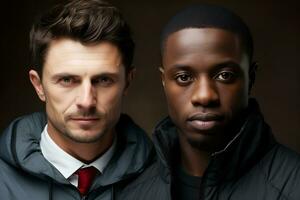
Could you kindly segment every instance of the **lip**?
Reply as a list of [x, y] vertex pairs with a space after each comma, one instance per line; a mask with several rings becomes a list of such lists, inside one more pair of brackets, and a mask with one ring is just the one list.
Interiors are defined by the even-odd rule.
[[188, 117], [188, 121], [200, 120], [201, 121], [219, 121], [223, 119], [223, 116], [219, 114], [215, 113], [195, 113], [193, 114]]
[[215, 113], [196, 113], [194, 114], [193, 114], [189, 117], [188, 118], [187, 122], [188, 126], [197, 131], [208, 131], [214, 128], [219, 125], [220, 122], [223, 118], [223, 116], [219, 114]]
[[86, 125], [84, 126], [88, 125], [92, 125], [97, 122], [98, 122], [99, 118], [88, 118], [85, 117], [81, 118], [71, 118], [71, 122], [72, 121], [76, 123], [82, 125]]
[[71, 118], [71, 120], [73, 120], [78, 121], [76, 120], [81, 121], [94, 121], [100, 119], [98, 118]]

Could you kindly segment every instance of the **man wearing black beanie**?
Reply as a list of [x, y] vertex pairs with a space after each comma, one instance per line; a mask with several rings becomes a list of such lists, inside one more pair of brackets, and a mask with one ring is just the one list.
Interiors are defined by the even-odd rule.
[[254, 82], [257, 65], [253, 61], [253, 44], [251, 34], [246, 24], [237, 15], [222, 7], [210, 5], [194, 5], [181, 11], [170, 20], [163, 31], [161, 39], [161, 52], [162, 60], [161, 75], [168, 106], [169, 116], [161, 121], [157, 126], [153, 135], [158, 157], [159, 170], [162, 178], [161, 189], [167, 191], [164, 199], [207, 200], [276, 200], [282, 199], [296, 200], [300, 199], [300, 155], [274, 141], [271, 129], [265, 122], [257, 102], [254, 98], [250, 98], [250, 92]]

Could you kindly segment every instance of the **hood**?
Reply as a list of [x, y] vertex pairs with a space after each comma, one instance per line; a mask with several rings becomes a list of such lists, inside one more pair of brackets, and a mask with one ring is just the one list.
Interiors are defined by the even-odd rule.
[[[266, 124], [255, 99], [249, 99], [249, 105], [247, 109], [247, 116], [242, 126], [230, 142], [226, 145], [224, 149], [213, 154], [212, 154], [210, 162], [207, 169], [204, 174], [207, 185], [214, 185], [221, 181], [231, 180], [241, 176], [246, 172], [264, 156], [274, 145], [276, 143], [272, 135], [270, 127]], [[171, 170], [172, 163], [174, 156], [174, 152], [178, 152], [178, 138], [176, 128], [174, 124], [169, 117], [167, 117], [159, 123], [155, 130], [153, 137], [153, 141], [161, 164], [166, 170]], [[176, 156], [181, 154], [176, 154]]]
[[[41, 152], [40, 145], [41, 132], [42, 132], [47, 122], [46, 114], [42, 113], [36, 113], [18, 118], [12, 122], [9, 126], [0, 136], [0, 158], [11, 166], [30, 174], [46, 180], [50, 180], [64, 184], [70, 184], [43, 156]], [[102, 185], [108, 185], [133, 176], [140, 173], [153, 159], [153, 150], [151, 142], [144, 131], [140, 128], [131, 120], [129, 116], [122, 114], [117, 125], [118, 141], [116, 152], [112, 159], [109, 163], [104, 172], [102, 177], [95, 182]]]
[[37, 177], [47, 180], [51, 177], [59, 182], [67, 184], [67, 181], [63, 177], [58, 171], [54, 169], [50, 163], [46, 161], [41, 152], [40, 145], [39, 145], [42, 132], [47, 122], [46, 115], [42, 113], [35, 113], [27, 116], [20, 117], [13, 121], [4, 132], [0, 135], [0, 158], [11, 166]]
[[146, 167], [154, 161], [155, 150], [154, 149], [151, 140], [141, 128], [133, 122], [133, 120], [127, 115], [122, 114], [120, 119], [116, 127], [117, 134], [117, 148], [116, 152], [111, 160], [103, 172], [102, 177], [96, 180], [96, 184], [107, 185], [115, 183], [119, 181], [128, 179], [133, 178], [143, 172]]

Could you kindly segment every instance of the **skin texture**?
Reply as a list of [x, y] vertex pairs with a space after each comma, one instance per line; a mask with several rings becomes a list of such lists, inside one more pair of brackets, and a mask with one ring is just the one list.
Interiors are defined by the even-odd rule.
[[239, 37], [233, 33], [225, 30], [214, 28], [191, 28], [178, 31], [170, 35], [167, 39], [162, 57], [163, 65], [161, 69], [161, 75], [167, 101], [169, 113], [178, 130], [181, 149], [183, 167], [191, 174], [197, 176], [201, 176], [206, 168], [211, 154], [216, 151], [221, 150], [233, 136], [236, 132], [233, 131], [233, 125], [242, 112], [248, 106], [249, 78], [248, 74], [249, 68], [249, 60], [240, 43]]
[[123, 97], [126, 93], [128, 85], [132, 77], [132, 71], [126, 76], [124, 67], [121, 62], [121, 54], [116, 46], [107, 42], [103, 42], [91, 45], [84, 45], [79, 42], [66, 38], [62, 38], [51, 42], [44, 62], [42, 81], [36, 70], [30, 70], [29, 75], [30, 79], [39, 97], [46, 105], [46, 110], [48, 118], [48, 133], [55, 143], [68, 153], [80, 160], [88, 163], [94, 160], [102, 154], [111, 146], [115, 133], [114, 127], [119, 118], [121, 110]]

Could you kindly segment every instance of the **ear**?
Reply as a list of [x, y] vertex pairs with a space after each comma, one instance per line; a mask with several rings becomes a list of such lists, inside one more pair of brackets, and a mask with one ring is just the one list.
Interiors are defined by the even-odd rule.
[[248, 91], [249, 91], [248, 93], [250, 94], [252, 89], [255, 82], [256, 74], [256, 72], [258, 68], [258, 64], [257, 62], [253, 62], [250, 66], [249, 71], [249, 86]]
[[37, 72], [38, 71], [33, 70], [30, 70], [29, 73], [29, 78], [37, 94], [41, 101], [45, 101], [45, 96], [44, 91], [41, 80]]
[[163, 87], [165, 86], [165, 73], [163, 67], [159, 67], [160, 74]]
[[134, 67], [130, 69], [130, 70], [126, 75], [126, 84], [124, 90], [124, 95], [127, 95], [128, 91], [128, 89], [131, 83], [135, 76], [136, 72], [136, 68]]

